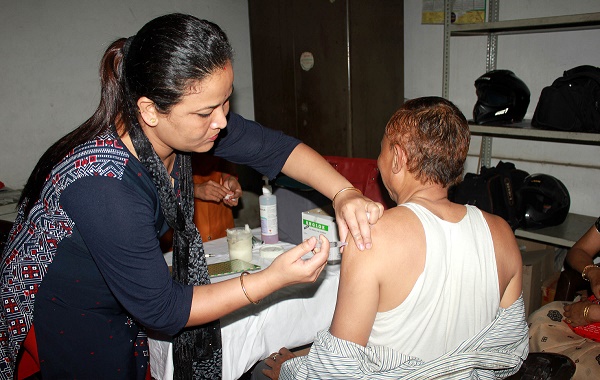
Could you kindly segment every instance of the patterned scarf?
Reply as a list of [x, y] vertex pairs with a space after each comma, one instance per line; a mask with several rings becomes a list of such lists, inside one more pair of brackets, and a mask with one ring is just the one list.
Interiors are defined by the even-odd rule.
[[[163, 163], [157, 155], [138, 122], [134, 120], [133, 125], [129, 133], [139, 159], [149, 172], [158, 191], [161, 206], [168, 225], [174, 229], [173, 254], [173, 279], [185, 284], [196, 285], [210, 284], [201, 237], [193, 221], [193, 187], [191, 161], [191, 155], [182, 153], [177, 154], [176, 166], [179, 162], [179, 197], [171, 184], [171, 179]], [[201, 326], [184, 329], [179, 335], [174, 338], [173, 346], [174, 352], [174, 380], [203, 379], [221, 379], [222, 373], [222, 357], [220, 324], [217, 320]]]

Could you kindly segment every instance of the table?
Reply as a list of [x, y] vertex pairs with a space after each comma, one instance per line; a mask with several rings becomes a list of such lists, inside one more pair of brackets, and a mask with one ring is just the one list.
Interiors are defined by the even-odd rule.
[[[221, 319], [223, 355], [223, 380], [236, 380], [257, 362], [283, 347], [297, 347], [313, 342], [317, 332], [330, 326], [336, 302], [340, 270], [339, 265], [327, 265], [315, 283], [295, 285], [280, 290], [263, 299], [259, 305], [250, 304], [226, 316]], [[173, 379], [172, 344], [168, 339], [154, 337], [149, 339], [150, 351], [150, 365], [153, 378], [161, 380], [169, 380]], [[209, 264], [229, 260], [226, 238], [221, 238], [204, 244], [205, 252], [211, 255], [207, 260]], [[257, 246], [253, 251], [252, 263], [260, 265], [264, 269], [270, 265], [271, 260], [262, 259]], [[211, 278], [215, 282], [238, 277], [240, 274]], [[279, 242], [286, 249], [291, 249], [293, 245]], [[259, 236], [261, 231], [255, 228], [254, 235]]]

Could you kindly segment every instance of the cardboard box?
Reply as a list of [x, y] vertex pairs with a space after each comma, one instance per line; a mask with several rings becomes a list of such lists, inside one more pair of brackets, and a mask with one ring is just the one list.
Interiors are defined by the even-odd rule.
[[[339, 236], [334, 216], [333, 209], [329, 210], [325, 208], [316, 208], [302, 212], [302, 239], [305, 240], [313, 236], [314, 236], [318, 239], [321, 234], [325, 236], [330, 241], [339, 241]], [[328, 263], [333, 264], [339, 263], [341, 260], [340, 248], [330, 248]]]
[[556, 272], [547, 279], [542, 283], [542, 298], [541, 305], [543, 306], [549, 303], [554, 301], [558, 281], [560, 276], [560, 272]]
[[526, 252], [544, 250], [550, 248], [551, 246], [546, 245], [546, 244], [528, 240], [522, 239], [517, 238], [516, 240], [519, 247], [522, 252], [524, 251]]
[[523, 263], [523, 294], [525, 305], [525, 310], [526, 318], [532, 312], [538, 309], [542, 306], [542, 287], [544, 282], [555, 274], [554, 263], [555, 251], [553, 247], [545, 247], [547, 248], [530, 251], [521, 251]]

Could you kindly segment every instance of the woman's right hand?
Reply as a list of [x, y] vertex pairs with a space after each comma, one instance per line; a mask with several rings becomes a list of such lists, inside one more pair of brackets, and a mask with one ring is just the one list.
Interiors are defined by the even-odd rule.
[[[204, 324], [214, 320], [251, 303], [257, 303], [262, 299], [275, 291], [287, 286], [295, 284], [315, 282], [326, 264], [329, 254], [329, 242], [324, 236], [320, 236], [321, 248], [316, 250], [317, 239], [313, 237], [277, 257], [265, 270], [248, 274], [243, 274], [236, 278], [208, 285], [202, 285], [194, 286], [190, 314], [186, 327]], [[301, 257], [312, 251], [312, 257], [305, 260]]]
[[[268, 276], [268, 281], [272, 283], [274, 288], [279, 288], [295, 284], [315, 282], [326, 264], [329, 254], [329, 242], [322, 234], [320, 237], [321, 244], [321, 248], [315, 248], [317, 244], [317, 239], [312, 237], [286, 252], [277, 257], [268, 268], [264, 271]], [[308, 259], [303, 259], [301, 257], [312, 251], [314, 255]]]
[[[584, 326], [598, 321], [592, 318], [591, 315], [595, 315], [596, 311], [589, 311], [593, 308], [600, 308], [600, 305], [595, 304], [586, 299], [576, 302], [564, 306], [564, 316], [567, 321], [571, 326], [575, 327], [580, 326]], [[587, 321], [584, 317], [584, 309], [589, 306], [588, 312], [588, 316]]]

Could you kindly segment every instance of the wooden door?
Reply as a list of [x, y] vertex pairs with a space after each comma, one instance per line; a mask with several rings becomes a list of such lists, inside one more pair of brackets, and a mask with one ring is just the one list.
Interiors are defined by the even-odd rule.
[[255, 119], [266, 126], [283, 131], [299, 138], [322, 154], [353, 157], [376, 158], [385, 124], [395, 109], [402, 103], [403, 94], [402, 1], [384, 0], [249, 0], [250, 29], [251, 33]]

